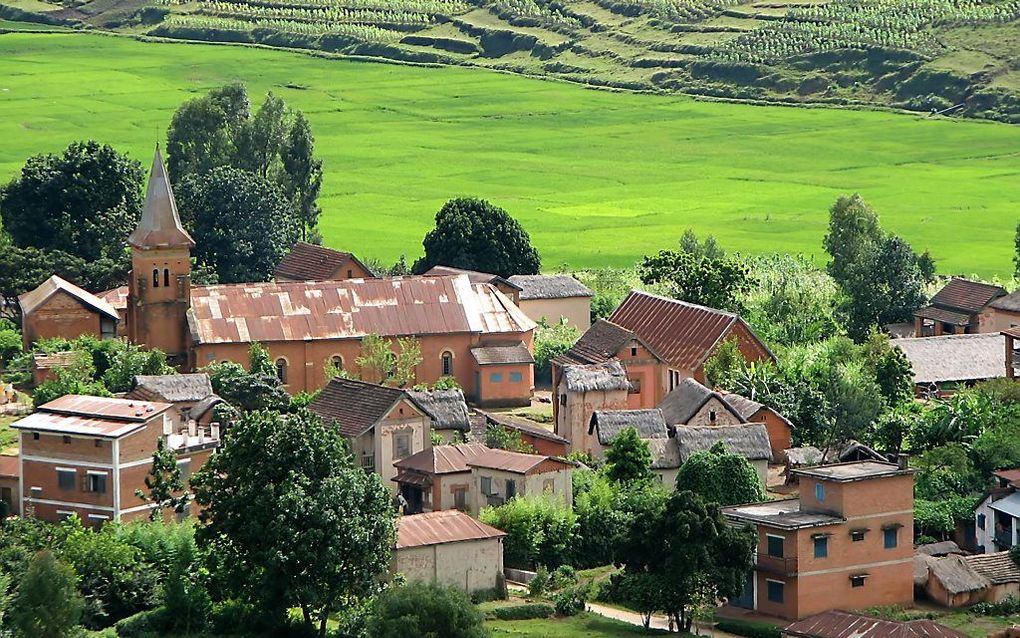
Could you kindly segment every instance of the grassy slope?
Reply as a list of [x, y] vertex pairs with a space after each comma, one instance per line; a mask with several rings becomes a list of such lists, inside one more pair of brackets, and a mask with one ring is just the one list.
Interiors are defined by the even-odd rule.
[[939, 121], [885, 113], [705, 103], [685, 98], [613, 93], [463, 68], [420, 69], [401, 66], [325, 60], [291, 53], [226, 46], [140, 43], [128, 39], [76, 34], [8, 34], [0, 36], [0, 143], [0, 180], [13, 176], [28, 155], [59, 150], [71, 140], [90, 137], [111, 143], [147, 163], [154, 142], [163, 139], [172, 110], [185, 99], [227, 80], [244, 79], [255, 97], [271, 89], [309, 114], [326, 167], [322, 225], [328, 244], [389, 261], [404, 251], [413, 258], [436, 210], [449, 196], [482, 195], [507, 208], [530, 230], [548, 269], [566, 261], [575, 266], [630, 263], [643, 254], [672, 245], [685, 227], [716, 235], [727, 247], [744, 251], [787, 251], [819, 256], [827, 208], [839, 193], [860, 191], [880, 209], [885, 225], [936, 256], [944, 272], [1008, 274], [1020, 191], [1020, 128], [984, 122]]
[[646, 632], [640, 627], [628, 625], [590, 613], [583, 613], [575, 617], [520, 621], [487, 621], [486, 625], [494, 638], [512, 637], [517, 638], [545, 638], [549, 637], [564, 638], [612, 638], [636, 636], [658, 635], [662, 632]]

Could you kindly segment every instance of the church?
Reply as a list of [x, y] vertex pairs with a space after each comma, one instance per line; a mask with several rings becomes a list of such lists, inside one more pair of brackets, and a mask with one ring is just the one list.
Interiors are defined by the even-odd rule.
[[127, 240], [133, 257], [129, 285], [95, 295], [55, 276], [20, 298], [26, 347], [39, 338], [91, 334], [99, 338], [125, 337], [133, 343], [163, 351], [178, 370], [191, 372], [214, 362], [232, 361], [248, 366], [248, 345], [258, 341], [271, 353], [279, 377], [289, 392], [313, 391], [325, 386], [327, 363], [358, 375], [362, 338], [372, 333], [391, 340], [413, 336], [420, 344], [422, 361], [415, 369], [415, 383], [433, 384], [442, 376], [453, 376], [473, 402], [487, 406], [528, 405], [534, 388], [533, 332], [536, 324], [491, 283], [472, 281], [465, 275], [262, 282], [192, 286], [190, 253], [196, 242], [181, 223], [163, 161], [157, 148], [153, 161], [142, 216]]

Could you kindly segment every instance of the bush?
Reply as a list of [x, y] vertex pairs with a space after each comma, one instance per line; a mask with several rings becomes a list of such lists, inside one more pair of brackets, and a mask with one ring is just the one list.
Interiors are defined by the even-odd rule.
[[550, 583], [550, 576], [548, 571], [544, 565], [539, 565], [535, 576], [528, 584], [530, 596], [540, 596], [544, 593], [546, 588]]
[[995, 603], [983, 602], [973, 605], [969, 610], [973, 613], [988, 616], [998, 616], [1002, 617], [1011, 616], [1020, 613], [1020, 598], [1010, 595], [1000, 601]]
[[716, 625], [716, 629], [721, 632], [725, 632], [749, 638], [781, 638], [781, 631], [775, 626], [763, 623], [758, 623], [736, 620], [721, 620]]
[[550, 575], [550, 583], [551, 589], [558, 590], [577, 583], [578, 578], [576, 569], [570, 565], [561, 565]]
[[507, 567], [527, 569], [539, 564], [551, 566], [558, 566], [567, 562], [575, 536], [577, 526], [575, 514], [556, 497], [550, 495], [517, 497], [498, 507], [488, 507], [482, 510], [478, 519], [507, 533], [504, 543], [504, 560]]
[[502, 620], [521, 620], [542, 619], [552, 617], [556, 611], [554, 607], [550, 605], [542, 603], [527, 603], [523, 604], [497, 608], [492, 611], [492, 615], [497, 619]]
[[146, 638], [150, 636], [162, 634], [168, 626], [170, 616], [165, 608], [160, 607], [152, 610], [142, 611], [122, 619], [115, 623], [114, 628], [118, 637], [122, 638]]
[[442, 636], [446, 638], [483, 638], [488, 635], [483, 626], [484, 617], [473, 605], [465, 593], [454, 587], [418, 582], [389, 588], [375, 598], [367, 624], [367, 635], [371, 638], [407, 638], [411, 636]]
[[588, 599], [591, 593], [591, 584], [588, 583], [568, 588], [557, 595], [554, 600], [556, 613], [562, 616], [573, 616], [584, 610]]
[[235, 635], [240, 633], [269, 631], [279, 626], [286, 620], [282, 618], [276, 618], [252, 605], [238, 600], [227, 600], [213, 605], [209, 618], [209, 622], [213, 635]]

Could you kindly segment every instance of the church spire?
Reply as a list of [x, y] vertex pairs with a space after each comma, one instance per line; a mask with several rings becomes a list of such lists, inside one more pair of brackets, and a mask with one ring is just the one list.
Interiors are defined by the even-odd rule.
[[157, 144], [149, 178], [142, 216], [137, 226], [128, 238], [128, 243], [134, 247], [141, 248], [193, 247], [195, 242], [181, 224], [169, 179]]

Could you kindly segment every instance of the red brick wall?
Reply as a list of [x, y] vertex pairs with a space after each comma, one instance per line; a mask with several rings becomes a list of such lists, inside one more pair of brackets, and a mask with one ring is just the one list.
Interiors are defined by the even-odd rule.
[[23, 317], [23, 338], [26, 349], [38, 339], [58, 337], [73, 338], [83, 335], [101, 336], [100, 314], [94, 310], [85, 306], [65, 292], [56, 292], [44, 303]]

